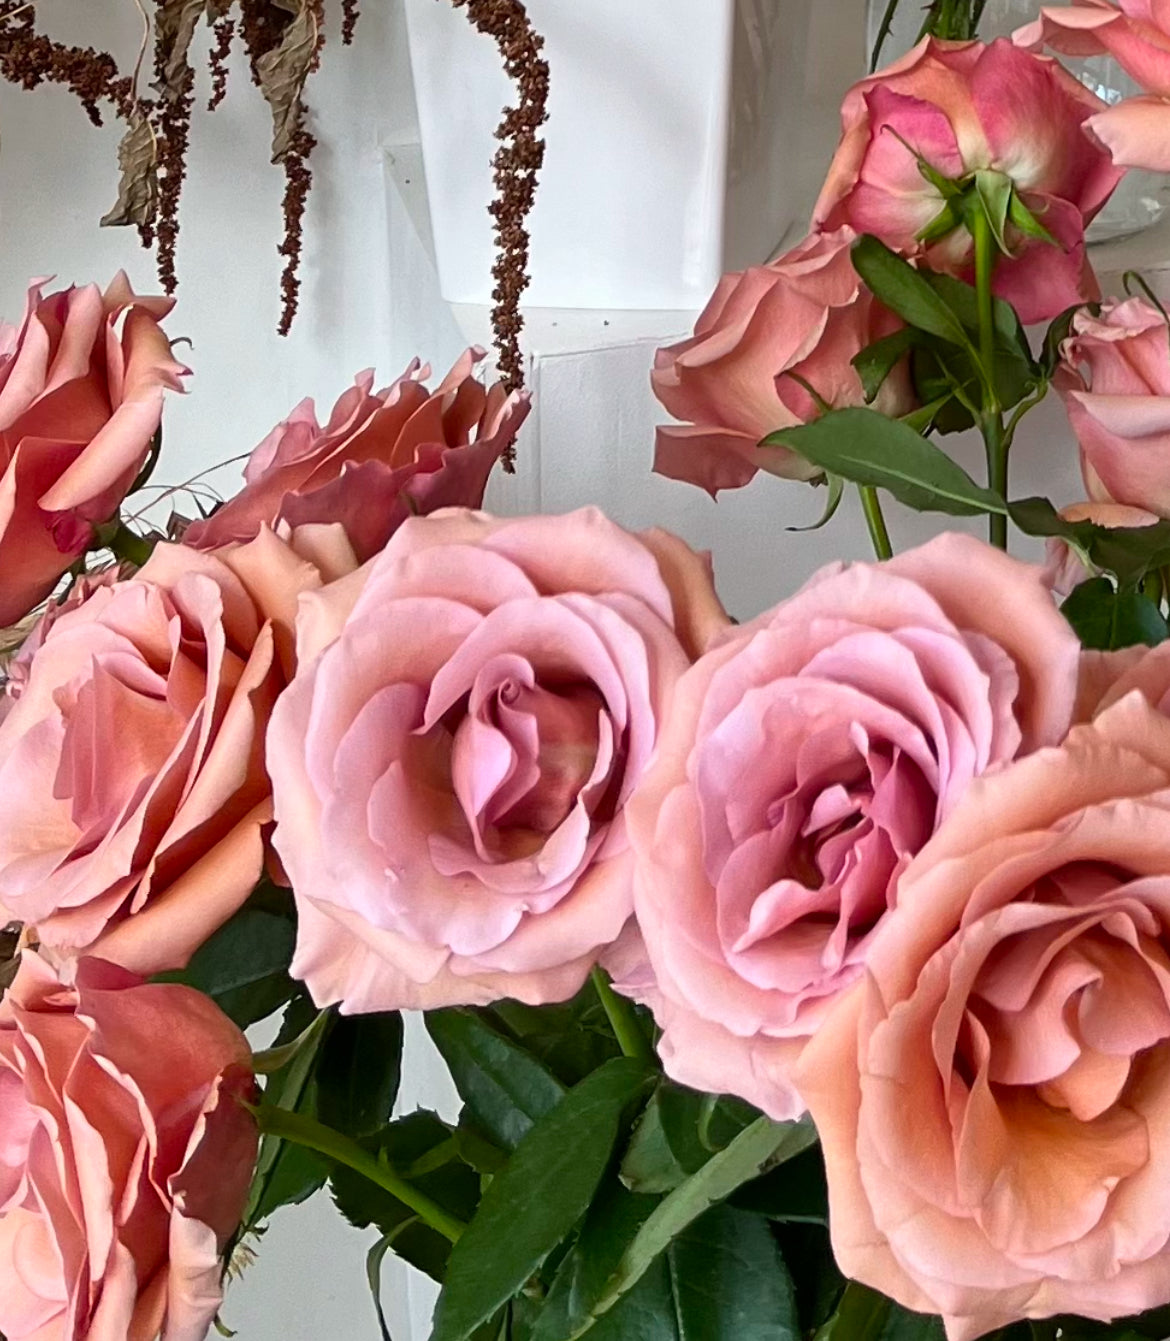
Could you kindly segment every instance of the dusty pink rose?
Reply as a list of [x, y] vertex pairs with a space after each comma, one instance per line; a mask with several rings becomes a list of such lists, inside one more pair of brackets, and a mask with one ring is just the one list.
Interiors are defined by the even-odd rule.
[[943, 1313], [949, 1341], [970, 1341], [1017, 1319], [1068, 1313], [1102, 1319], [1134, 1314], [1170, 1300], [1170, 835], [1170, 722], [1133, 693], [1055, 748], [1039, 752], [976, 782], [901, 880], [898, 905], [871, 945], [864, 981], [831, 1012], [801, 1058], [797, 1077], [821, 1136], [828, 1170], [833, 1246], [842, 1271], [917, 1310]]
[[432, 393], [424, 384], [431, 370], [415, 361], [388, 389], [373, 392], [373, 372], [363, 372], [337, 403], [326, 426], [319, 425], [312, 400], [305, 400], [254, 450], [245, 469], [245, 488], [205, 521], [194, 522], [184, 534], [184, 543], [203, 549], [252, 539], [264, 524], [342, 523], [361, 562], [379, 551], [403, 519], [449, 506], [480, 506], [490, 472], [520, 430], [530, 407], [526, 393], [508, 394], [499, 382], [487, 390], [472, 374], [484, 351], [469, 349]]
[[99, 587], [83, 603], [55, 616], [15, 667], [0, 728], [0, 903], [9, 916], [36, 926], [39, 942], [62, 960], [89, 950], [143, 974], [183, 966], [195, 949], [245, 901], [261, 874], [264, 826], [272, 815], [263, 744], [269, 713], [292, 668], [292, 629], [297, 593], [357, 566], [340, 528], [306, 528], [287, 543], [266, 529], [251, 543], [208, 554], [163, 544], [133, 579]]
[[845, 225], [876, 236], [902, 255], [921, 256], [932, 269], [971, 278], [974, 242], [965, 227], [957, 227], [940, 240], [926, 245], [918, 237], [944, 210], [946, 198], [919, 170], [919, 157], [947, 179], [958, 180], [979, 169], [997, 170], [1012, 180], [1022, 200], [1061, 245], [1031, 240], [1008, 227], [1013, 254], [998, 261], [993, 286], [997, 294], [1014, 305], [1025, 323], [1048, 320], [1075, 303], [1099, 296], [1099, 288], [1085, 255], [1084, 228], [1107, 200], [1122, 174], [1082, 129], [1083, 122], [1106, 105], [1052, 59], [1033, 55], [1000, 38], [990, 44], [945, 42], [928, 37], [894, 65], [856, 84], [846, 96], [842, 110], [843, 136], [814, 212], [815, 224], [831, 230]]
[[[1062, 508], [1059, 515], [1068, 522], [1087, 521], [1105, 528], [1141, 528], [1155, 523], [1159, 520], [1157, 516], [1143, 509], [1109, 502], [1082, 502]], [[1078, 585], [1093, 576], [1082, 559], [1066, 541], [1058, 538], [1051, 538], [1046, 541], [1046, 556], [1044, 568], [1047, 582], [1058, 595], [1066, 596]]]
[[791, 1067], [839, 995], [860, 979], [871, 944], [896, 899], [897, 879], [978, 774], [1023, 752], [1062, 739], [1069, 725], [1077, 681], [1078, 645], [1036, 570], [968, 537], [949, 533], [886, 564], [829, 568], [789, 600], [744, 627], [730, 631], [680, 680], [654, 763], [626, 811], [635, 857], [635, 907], [649, 963], [615, 965], [620, 987], [651, 1006], [664, 1032], [659, 1049], [669, 1075], [697, 1089], [738, 1094], [780, 1120], [798, 1116], [804, 1106]]
[[1082, 311], [1074, 317], [1069, 338], [1062, 347], [1062, 363], [1055, 379], [1081, 450], [1082, 471], [1090, 498], [1099, 502], [1116, 502], [1170, 517], [1170, 340], [1165, 319], [1156, 307], [1142, 298], [1105, 302], [1098, 317]]
[[42, 295], [43, 280], [30, 287], [27, 312], [21, 327], [0, 325], [0, 627], [16, 622], [42, 600], [93, 539], [93, 526], [110, 520], [143, 465], [160, 425], [165, 389], [179, 389], [186, 370], [174, 360], [159, 322], [173, 307], [172, 299], [137, 297], [121, 272], [104, 295], [95, 285]]
[[252, 1095], [251, 1054], [243, 1036], [207, 997], [182, 986], [152, 985], [102, 960], [83, 961], [74, 987], [63, 987], [43, 960], [27, 952], [0, 1008], [0, 1330], [12, 1341], [202, 1341], [221, 1301], [221, 1253], [239, 1221], [257, 1154], [257, 1129], [237, 1098]]
[[321, 1005], [340, 1001], [347, 1012], [486, 1002], [508, 996], [535, 1003], [568, 998], [580, 987], [600, 949], [618, 937], [632, 912], [631, 866], [623, 808], [651, 756], [675, 684], [714, 631], [728, 624], [712, 588], [708, 562], [666, 532], [629, 534], [591, 510], [508, 521], [458, 509], [405, 522], [380, 555], [356, 575], [303, 598], [298, 625], [299, 673], [276, 707], [268, 737], [277, 824], [274, 841], [297, 896], [300, 929], [292, 969]]
[[[761, 440], [774, 431], [812, 420], [821, 413], [804, 383], [833, 408], [864, 404], [863, 388], [850, 360], [863, 348], [898, 328], [901, 323], [873, 300], [852, 266], [849, 249], [856, 236], [847, 228], [828, 235], [814, 235], [771, 264], [724, 276], [697, 323], [693, 337], [657, 352], [651, 386], [662, 405], [685, 424], [657, 428], [655, 470], [662, 475], [700, 485], [714, 495], [721, 489], [744, 486], [761, 470], [802, 481], [818, 478], [821, 471], [783, 448], [758, 449]], [[914, 402], [907, 375], [898, 369], [881, 389], [875, 407], [893, 416], [910, 410]]]
[[1160, 172], [1170, 171], [1170, 9], [1163, 0], [1120, 0], [1116, 5], [1109, 0], [1077, 0], [1075, 7], [1043, 7], [1037, 20], [1017, 31], [1014, 42], [1033, 50], [1045, 45], [1062, 54], [1085, 56], [1105, 52], [1112, 56], [1150, 96], [1131, 98], [1097, 112], [1086, 123], [1089, 130], [1110, 152], [1115, 163], [1125, 167], [1145, 168]]

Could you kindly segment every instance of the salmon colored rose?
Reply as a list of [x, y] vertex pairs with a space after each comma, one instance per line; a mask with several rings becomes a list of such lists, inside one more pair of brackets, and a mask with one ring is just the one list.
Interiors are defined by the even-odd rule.
[[[663, 475], [699, 485], [711, 493], [743, 486], [760, 470], [801, 481], [819, 478], [820, 470], [784, 448], [759, 449], [760, 440], [775, 431], [813, 420], [821, 413], [808, 388], [833, 408], [864, 404], [863, 386], [850, 360], [863, 348], [897, 329], [902, 324], [871, 297], [852, 266], [849, 249], [856, 236], [848, 229], [810, 238], [772, 263], [723, 277], [689, 339], [658, 351], [652, 376], [653, 391], [664, 407], [684, 424], [658, 427], [654, 470]], [[896, 416], [913, 408], [913, 396], [904, 370], [896, 370], [881, 389], [874, 407]]]
[[601, 948], [616, 940], [632, 913], [631, 862], [623, 810], [655, 747], [676, 683], [713, 634], [729, 622], [714, 594], [707, 560], [662, 531], [629, 534], [589, 508], [569, 515], [503, 520], [459, 509], [406, 521], [379, 556], [352, 577], [304, 596], [298, 621], [299, 672], [276, 706], [268, 738], [277, 825], [274, 842], [297, 896], [299, 931], [292, 969], [322, 1006], [339, 1001], [347, 1013], [479, 1003], [510, 996], [534, 1004], [569, 998], [581, 986]]
[[792, 1067], [838, 997], [861, 979], [871, 944], [898, 898], [898, 878], [980, 773], [1065, 736], [1077, 686], [1078, 642], [1043, 584], [1041, 573], [969, 537], [949, 534], [883, 564], [830, 568], [772, 611], [728, 633], [679, 681], [653, 764], [627, 808], [635, 865], [635, 909], [648, 960], [639, 966], [628, 948], [614, 968], [620, 989], [650, 1005], [664, 1032], [659, 1048], [668, 1075], [697, 1089], [738, 1094], [780, 1120], [805, 1110]]
[[239, 1222], [257, 1153], [257, 1126], [236, 1098], [252, 1097], [250, 1048], [240, 1032], [209, 999], [187, 987], [152, 985], [102, 960], [83, 961], [73, 987], [62, 986], [44, 960], [27, 952], [0, 1008], [0, 1328], [9, 1341], [202, 1341], [221, 1302], [222, 1252]]
[[1170, 1301], [1170, 941], [1170, 722], [1134, 692], [1051, 748], [977, 781], [900, 882], [898, 906], [871, 945], [864, 980], [831, 1013], [800, 1059], [797, 1077], [820, 1134], [828, 1171], [833, 1248], [842, 1271], [916, 1310], [943, 1314], [949, 1341], [970, 1341], [1015, 1320], [1069, 1313], [1105, 1321]]
[[1069, 339], [1061, 346], [1062, 362], [1054, 379], [1080, 447], [1083, 476], [1090, 499], [1100, 502], [1115, 502], [1170, 517], [1170, 346], [1165, 318], [1155, 306], [1142, 298], [1103, 303], [1099, 316], [1079, 311], [1073, 319]]
[[902, 255], [919, 256], [934, 270], [970, 278], [973, 271], [973, 238], [961, 224], [933, 242], [920, 237], [946, 209], [946, 196], [920, 169], [920, 158], [937, 174], [955, 182], [982, 168], [1008, 176], [1023, 202], [1060, 245], [1028, 238], [1008, 225], [1010, 256], [1001, 258], [994, 273], [994, 291], [1015, 307], [1025, 324], [1049, 320], [1073, 304], [1100, 296], [1085, 250], [1084, 229], [1108, 199], [1122, 174], [1081, 126], [1106, 105], [1052, 59], [1031, 54], [1000, 38], [988, 45], [924, 39], [900, 61], [852, 86], [842, 109], [843, 136], [814, 212], [814, 224], [826, 230], [848, 225], [858, 233], [873, 234]]
[[491, 470], [514, 440], [529, 411], [527, 393], [508, 394], [499, 382], [487, 390], [472, 374], [484, 351], [469, 349], [432, 393], [423, 383], [431, 371], [416, 360], [388, 389], [373, 392], [373, 372], [363, 372], [337, 403], [326, 426], [319, 425], [312, 400], [306, 400], [254, 450], [245, 469], [245, 488], [209, 518], [189, 525], [183, 543], [202, 549], [251, 540], [265, 524], [342, 523], [361, 562], [378, 553], [403, 519], [449, 506], [480, 507]]
[[104, 294], [94, 285], [43, 295], [43, 280], [31, 286], [22, 326], [0, 325], [0, 627], [14, 623], [40, 603], [94, 539], [94, 527], [112, 518], [146, 460], [160, 426], [165, 390], [179, 390], [187, 370], [175, 361], [159, 321], [174, 307], [171, 299], [137, 296], [121, 272]]
[[145, 974], [184, 966], [194, 950], [246, 900], [262, 872], [263, 828], [271, 819], [270, 786], [264, 760], [264, 734], [271, 709], [292, 670], [292, 626], [298, 593], [357, 566], [340, 528], [307, 528], [284, 541], [266, 529], [253, 542], [209, 554], [162, 544], [133, 579], [99, 586], [81, 605], [54, 615], [13, 669], [0, 731], [0, 904], [12, 918], [35, 925], [40, 944], [62, 961], [88, 951]]

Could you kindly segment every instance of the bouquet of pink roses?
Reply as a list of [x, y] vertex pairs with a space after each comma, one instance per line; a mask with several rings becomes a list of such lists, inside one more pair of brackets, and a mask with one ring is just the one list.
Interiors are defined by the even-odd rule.
[[[475, 380], [473, 351], [431, 392], [418, 365], [382, 392], [362, 374], [323, 426], [305, 402], [251, 454], [242, 491], [214, 510], [145, 535], [122, 508], [154, 468], [165, 392], [184, 378], [161, 327], [170, 305], [113, 287], [41, 293], [0, 345], [0, 621], [8, 626], [0, 717], [0, 898], [15, 946], [0, 1007], [0, 1330], [8, 1341], [199, 1341], [268, 1218], [328, 1185], [341, 1215], [371, 1233], [370, 1280], [390, 1252], [441, 1282], [433, 1341], [876, 1341], [1164, 1338], [1170, 1323], [1170, 319], [1148, 286], [1103, 300], [1083, 235], [1129, 165], [1170, 169], [1170, 7], [1152, 0], [1086, 0], [992, 45], [930, 38], [847, 94], [841, 139], [806, 240], [774, 262], [724, 279], [689, 340], [658, 353], [652, 383], [676, 423], [658, 432], [656, 469], [717, 493], [764, 473], [825, 486], [827, 522], [847, 485], [860, 489], [876, 562], [832, 566], [742, 626], [721, 608], [708, 559], [665, 531], [628, 532], [594, 510], [502, 520], [479, 511], [489, 472], [520, 431], [528, 400]], [[1088, 496], [1065, 506], [1012, 493], [1008, 466], [1021, 423], [1052, 387], [1065, 401]], [[421, 1011], [464, 1104], [457, 1122], [397, 1106], [405, 1010]], [[1108, 108], [1039, 47], [1113, 53], [1151, 95]], [[886, 495], [922, 512], [987, 521], [990, 543], [954, 530], [895, 554], [882, 510]], [[973, 479], [948, 448], [967, 429], [983, 437], [987, 478]], [[1048, 546], [1044, 564], [1008, 557], [1009, 532]], [[241, 1032], [265, 1020], [272, 1046], [255, 1050]]]

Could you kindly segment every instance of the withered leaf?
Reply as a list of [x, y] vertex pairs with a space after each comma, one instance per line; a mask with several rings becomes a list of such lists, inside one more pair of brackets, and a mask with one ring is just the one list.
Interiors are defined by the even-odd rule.
[[172, 102], [186, 93], [193, 70], [188, 60], [189, 49], [200, 18], [210, 11], [208, 0], [162, 0], [156, 11], [155, 24], [157, 45], [163, 56], [161, 76], [154, 86], [155, 90]]
[[101, 220], [102, 226], [139, 225], [152, 222], [156, 216], [159, 194], [158, 165], [156, 140], [150, 122], [140, 111], [136, 111], [119, 146], [118, 155], [121, 174], [117, 199], [114, 206]]
[[281, 162], [289, 153], [303, 113], [301, 95], [313, 62], [317, 43], [318, 30], [311, 0], [277, 0], [278, 4], [292, 14], [279, 45], [261, 57], [257, 65], [260, 88], [272, 111], [273, 129], [272, 162]]

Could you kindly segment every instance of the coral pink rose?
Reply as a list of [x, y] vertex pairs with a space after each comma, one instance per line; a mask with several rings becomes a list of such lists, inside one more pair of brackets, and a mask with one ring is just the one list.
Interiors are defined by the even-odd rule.
[[1017, 31], [1014, 42], [1031, 50], [1046, 46], [1061, 53], [1080, 57], [1107, 52], [1152, 96], [1130, 98], [1097, 112], [1085, 123], [1092, 134], [1109, 150], [1115, 163], [1125, 167], [1145, 168], [1160, 172], [1170, 171], [1170, 8], [1161, 0], [1119, 0], [1119, 6], [1108, 0], [1077, 0], [1075, 7], [1044, 7], [1035, 21]]
[[1170, 796], [1170, 722], [1133, 693], [1056, 748], [1039, 752], [976, 782], [901, 880], [897, 906], [871, 945], [864, 980], [829, 1016], [802, 1056], [797, 1077], [820, 1133], [828, 1170], [833, 1246], [842, 1271], [917, 1310], [943, 1313], [949, 1341], [970, 1341], [1014, 1320], [1068, 1313], [1109, 1320], [1170, 1301]]
[[1062, 362], [1055, 379], [1080, 448], [1083, 475], [1090, 498], [1100, 502], [1117, 502], [1170, 517], [1170, 344], [1165, 317], [1142, 297], [1104, 304], [1098, 317], [1082, 311], [1074, 317], [1069, 338], [1062, 347]]
[[364, 372], [336, 404], [326, 427], [318, 424], [312, 400], [306, 400], [254, 450], [245, 469], [245, 488], [209, 518], [189, 525], [183, 542], [201, 549], [252, 539], [264, 524], [342, 523], [361, 562], [378, 552], [405, 518], [450, 506], [480, 506], [491, 470], [514, 440], [530, 409], [526, 392], [509, 395], [499, 383], [487, 390], [472, 374], [484, 351], [473, 348], [464, 355], [432, 393], [423, 384], [430, 370], [416, 361], [387, 389], [373, 393], [373, 372]]
[[42, 296], [42, 282], [32, 285], [22, 327], [0, 326], [0, 628], [18, 620], [44, 598], [94, 538], [94, 527], [111, 519], [146, 460], [160, 426], [165, 388], [181, 389], [180, 377], [188, 371], [174, 360], [159, 321], [173, 308], [173, 300], [135, 296], [125, 275], [120, 273], [104, 295], [93, 285]]
[[275, 709], [268, 738], [277, 824], [274, 842], [297, 895], [299, 932], [292, 968], [321, 1006], [339, 1001], [347, 1013], [486, 1002], [508, 996], [535, 1003], [566, 999], [580, 987], [601, 948], [617, 938], [632, 912], [631, 867], [623, 809], [654, 748], [676, 681], [726, 618], [714, 594], [707, 561], [664, 532], [628, 534], [592, 510], [507, 521], [457, 509], [405, 522], [382, 553], [355, 576], [303, 597], [298, 626], [299, 672]]
[[83, 961], [74, 988], [64, 987], [40, 958], [27, 952], [0, 1008], [0, 1327], [9, 1341], [123, 1341], [202, 1341], [221, 1301], [221, 1254], [239, 1222], [257, 1155], [256, 1123], [236, 1100], [253, 1092], [250, 1051], [244, 1037], [208, 998], [183, 986], [150, 985], [103, 960]]
[[1010, 41], [954, 43], [927, 38], [891, 67], [857, 83], [846, 96], [842, 110], [843, 136], [814, 212], [816, 225], [831, 229], [845, 225], [876, 236], [902, 255], [921, 256], [931, 268], [969, 278], [973, 265], [973, 241], [961, 225], [936, 242], [922, 243], [919, 236], [945, 210], [945, 196], [919, 171], [919, 157], [943, 177], [957, 181], [980, 169], [996, 170], [1011, 179], [1023, 202], [1061, 245], [1032, 240], [1008, 228], [1012, 256], [1000, 258], [992, 284], [997, 294], [1014, 305], [1025, 323], [1048, 320], [1075, 303], [1099, 296], [1099, 288], [1085, 255], [1084, 228], [1105, 203], [1122, 174], [1082, 130], [1083, 122], [1106, 105], [1056, 62], [1013, 46]]
[[292, 629], [297, 593], [356, 566], [341, 528], [307, 528], [287, 543], [266, 530], [251, 543], [208, 554], [162, 544], [133, 579], [98, 587], [81, 605], [54, 616], [18, 663], [8, 687], [10, 701], [0, 726], [0, 903], [10, 917], [35, 925], [41, 944], [62, 960], [89, 950], [143, 974], [184, 966], [196, 948], [246, 900], [262, 872], [264, 826], [272, 817], [263, 743], [269, 713], [292, 668]]
[[774, 610], [724, 636], [680, 681], [653, 765], [626, 811], [635, 854], [635, 907], [649, 962], [640, 969], [614, 964], [620, 988], [650, 1005], [664, 1031], [659, 1049], [669, 1075], [697, 1089], [738, 1094], [780, 1120], [799, 1116], [805, 1104], [791, 1077], [793, 1064], [837, 997], [860, 979], [872, 939], [895, 902], [898, 876], [956, 805], [975, 776], [1028, 750], [1062, 739], [1069, 725], [1077, 682], [1078, 644], [1042, 582], [1041, 573], [969, 537], [949, 534], [884, 564], [830, 568]]
[[[1060, 512], [1061, 518], [1069, 522], [1087, 521], [1104, 528], [1139, 528], [1154, 524], [1159, 520], [1157, 516], [1143, 509], [1109, 502], [1083, 502], [1064, 507]], [[1066, 596], [1078, 585], [1094, 575], [1086, 567], [1085, 563], [1066, 541], [1053, 537], [1046, 540], [1046, 558], [1044, 569], [1048, 583], [1059, 596]]]
[[[821, 412], [804, 384], [811, 386], [821, 400], [836, 408], [865, 403], [862, 385], [850, 360], [862, 349], [898, 328], [901, 323], [873, 300], [853, 268], [849, 249], [856, 236], [847, 228], [831, 234], [811, 237], [773, 263], [724, 277], [697, 322], [693, 337], [656, 353], [652, 387], [663, 407], [686, 424], [658, 427], [654, 470], [663, 475], [699, 485], [714, 495], [721, 489], [745, 486], [760, 469], [788, 478], [808, 480], [820, 477], [820, 470], [784, 448], [759, 449], [759, 442], [774, 431], [812, 420]], [[896, 416], [914, 407], [907, 374], [901, 369], [892, 374], [879, 393], [875, 408]]]

